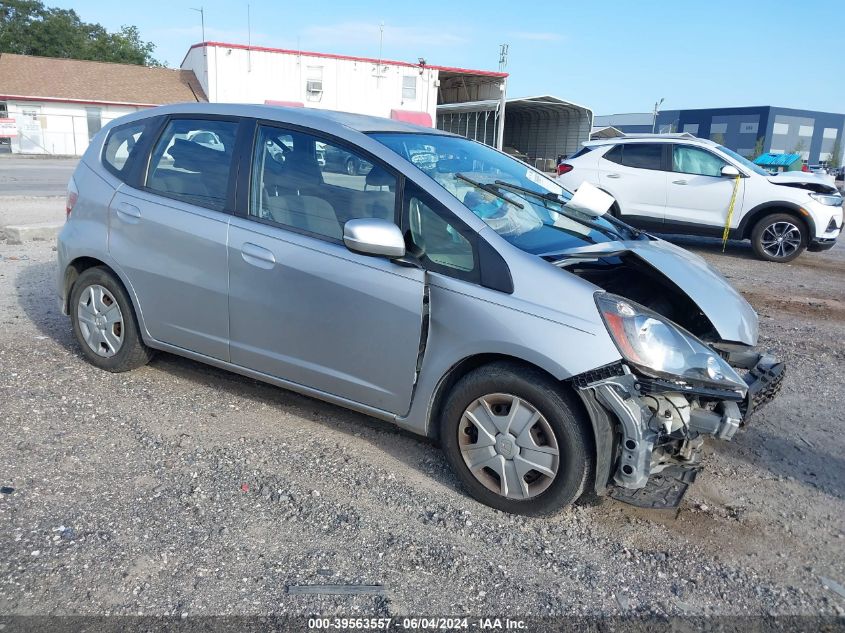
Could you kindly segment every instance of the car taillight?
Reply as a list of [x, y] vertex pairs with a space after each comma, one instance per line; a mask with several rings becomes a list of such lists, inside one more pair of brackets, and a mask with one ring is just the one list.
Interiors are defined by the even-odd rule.
[[571, 165], [566, 163], [562, 163], [557, 166], [557, 174], [560, 175], [565, 174], [573, 170], [575, 168]]
[[66, 219], [70, 216], [74, 206], [77, 202], [79, 193], [73, 177], [69, 181], [67, 189], [66, 206]]

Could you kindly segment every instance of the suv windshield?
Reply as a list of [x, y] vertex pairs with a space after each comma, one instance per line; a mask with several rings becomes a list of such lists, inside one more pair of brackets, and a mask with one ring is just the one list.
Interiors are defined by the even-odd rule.
[[744, 167], [759, 175], [770, 177], [771, 174], [749, 160], [726, 147], [719, 145], [717, 149], [729, 156]]
[[483, 144], [460, 137], [420, 133], [373, 133], [369, 135], [409, 161], [444, 188], [500, 235], [519, 248], [534, 254], [550, 254], [588, 243], [633, 239], [638, 234], [626, 225], [608, 216], [597, 218], [566, 206], [572, 195], [551, 179], [524, 163]]

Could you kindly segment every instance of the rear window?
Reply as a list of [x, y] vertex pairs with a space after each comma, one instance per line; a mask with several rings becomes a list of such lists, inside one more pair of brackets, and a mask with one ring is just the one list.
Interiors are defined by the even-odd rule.
[[593, 147], [587, 147], [585, 146], [569, 157], [568, 159], [572, 159], [577, 158], [584, 155], [588, 153], [594, 149]]
[[663, 145], [652, 143], [628, 143], [617, 145], [603, 156], [605, 159], [618, 164], [630, 167], [643, 169], [662, 170], [662, 163]]
[[125, 181], [133, 161], [137, 159], [141, 145], [140, 140], [150, 120], [146, 119], [141, 121], [131, 123], [116, 127], [109, 134], [104, 146], [102, 157], [104, 166], [117, 177]]

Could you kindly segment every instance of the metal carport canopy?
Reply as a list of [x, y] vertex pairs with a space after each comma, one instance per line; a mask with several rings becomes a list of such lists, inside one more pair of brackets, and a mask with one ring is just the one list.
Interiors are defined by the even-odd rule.
[[548, 95], [530, 97], [507, 99], [505, 110], [505, 132], [504, 145], [528, 154], [531, 159], [541, 159], [554, 160], [559, 154], [568, 155], [577, 151], [582, 143], [589, 140], [592, 126], [593, 113], [589, 108]]

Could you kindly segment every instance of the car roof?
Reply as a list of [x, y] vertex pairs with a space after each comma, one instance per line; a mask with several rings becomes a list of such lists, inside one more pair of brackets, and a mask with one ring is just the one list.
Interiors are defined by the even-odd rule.
[[380, 117], [312, 108], [279, 106], [275, 105], [204, 103], [182, 103], [162, 106], [138, 112], [138, 118], [170, 114], [183, 114], [243, 116], [317, 128], [327, 132], [333, 132], [332, 128], [341, 128], [363, 133], [380, 132], [426, 133], [452, 136], [452, 134], [436, 129]]
[[586, 147], [594, 147], [624, 143], [671, 143], [681, 141], [691, 143], [716, 147], [720, 144], [705, 138], [700, 138], [688, 133], [665, 134], [630, 134], [623, 136], [587, 141], [582, 144]]

